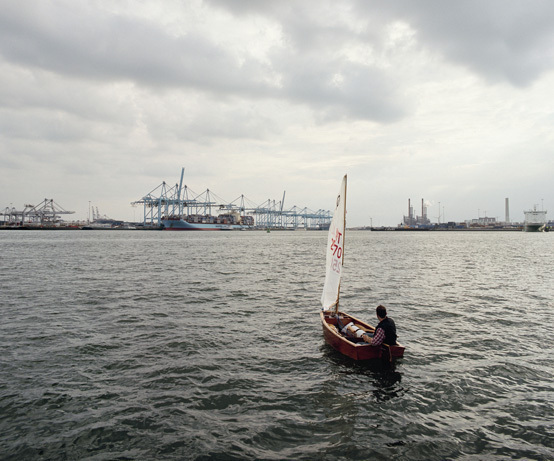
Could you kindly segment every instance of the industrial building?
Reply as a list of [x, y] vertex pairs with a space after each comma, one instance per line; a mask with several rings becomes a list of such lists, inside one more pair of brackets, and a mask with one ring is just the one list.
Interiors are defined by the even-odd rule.
[[421, 216], [415, 215], [413, 206], [411, 204], [411, 199], [408, 199], [408, 216], [403, 216], [403, 225], [409, 227], [423, 227], [431, 225], [431, 223], [427, 215], [427, 207], [424, 200], [425, 199], [421, 199]]

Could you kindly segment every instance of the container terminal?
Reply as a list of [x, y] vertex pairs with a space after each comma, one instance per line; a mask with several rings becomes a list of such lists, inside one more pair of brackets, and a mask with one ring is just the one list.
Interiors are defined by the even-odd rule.
[[89, 206], [89, 218], [84, 222], [67, 222], [62, 217], [76, 212], [65, 210], [52, 199], [46, 199], [38, 206], [26, 205], [20, 210], [10, 206], [0, 211], [0, 229], [88, 229], [185, 230], [328, 230], [332, 217], [330, 211], [321, 209], [314, 211], [306, 207], [295, 206], [286, 210], [284, 206], [286, 191], [280, 201], [269, 199], [257, 205], [242, 195], [230, 202], [223, 199], [208, 189], [198, 195], [183, 183], [184, 173], [183, 167], [179, 183], [171, 187], [164, 181], [154, 189], [139, 199], [130, 204], [134, 207], [142, 207], [142, 219], [138, 222], [129, 223], [101, 216], [97, 208]]
[[242, 194], [231, 202], [224, 200], [208, 189], [198, 195], [183, 183], [184, 173], [183, 167], [179, 183], [171, 187], [164, 182], [142, 198], [130, 204], [143, 207], [143, 219], [141, 225], [145, 227], [156, 228], [162, 228], [168, 230], [238, 230], [259, 229], [268, 230], [274, 229], [289, 230], [325, 230], [329, 228], [332, 216], [329, 210], [312, 211], [306, 207], [302, 208], [294, 206], [288, 210], [284, 209], [286, 190], [280, 202], [269, 199], [261, 204], [256, 205]]

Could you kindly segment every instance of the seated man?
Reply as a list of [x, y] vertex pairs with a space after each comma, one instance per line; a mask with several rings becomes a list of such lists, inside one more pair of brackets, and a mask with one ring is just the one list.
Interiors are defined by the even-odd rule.
[[379, 322], [375, 330], [373, 337], [364, 334], [363, 339], [371, 345], [374, 346], [380, 346], [381, 344], [392, 345], [397, 345], [397, 340], [396, 327], [393, 319], [387, 317], [387, 312], [385, 306], [380, 305], [376, 308], [376, 312]]

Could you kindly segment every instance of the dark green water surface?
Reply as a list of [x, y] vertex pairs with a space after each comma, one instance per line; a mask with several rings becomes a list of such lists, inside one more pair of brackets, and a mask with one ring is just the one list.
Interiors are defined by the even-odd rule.
[[374, 322], [374, 307], [383, 302], [396, 322], [406, 355], [391, 368], [351, 363], [325, 345], [319, 322], [320, 298], [324, 276], [326, 234], [318, 232], [266, 232], [8, 231], [0, 232], [0, 459], [91, 459], [183, 459], [206, 460], [280, 459], [333, 460], [554, 459], [554, 283], [553, 268], [554, 234], [348, 232], [340, 309]]

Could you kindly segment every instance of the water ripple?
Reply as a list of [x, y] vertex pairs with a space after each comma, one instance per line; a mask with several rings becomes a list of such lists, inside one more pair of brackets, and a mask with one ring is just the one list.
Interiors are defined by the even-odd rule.
[[375, 305], [385, 303], [399, 326], [400, 340], [408, 346], [405, 358], [388, 368], [379, 363], [359, 364], [343, 357], [324, 343], [318, 317], [326, 236], [322, 233], [268, 233], [58, 232], [12, 232], [1, 235], [0, 245], [3, 255], [0, 339], [0, 459], [25, 459], [301, 459], [404, 459], [415, 460], [474, 459], [554, 459], [552, 408], [554, 373], [547, 351], [554, 342], [554, 288], [546, 271], [554, 244], [553, 234], [461, 233], [349, 233], [341, 308], [373, 322]]

